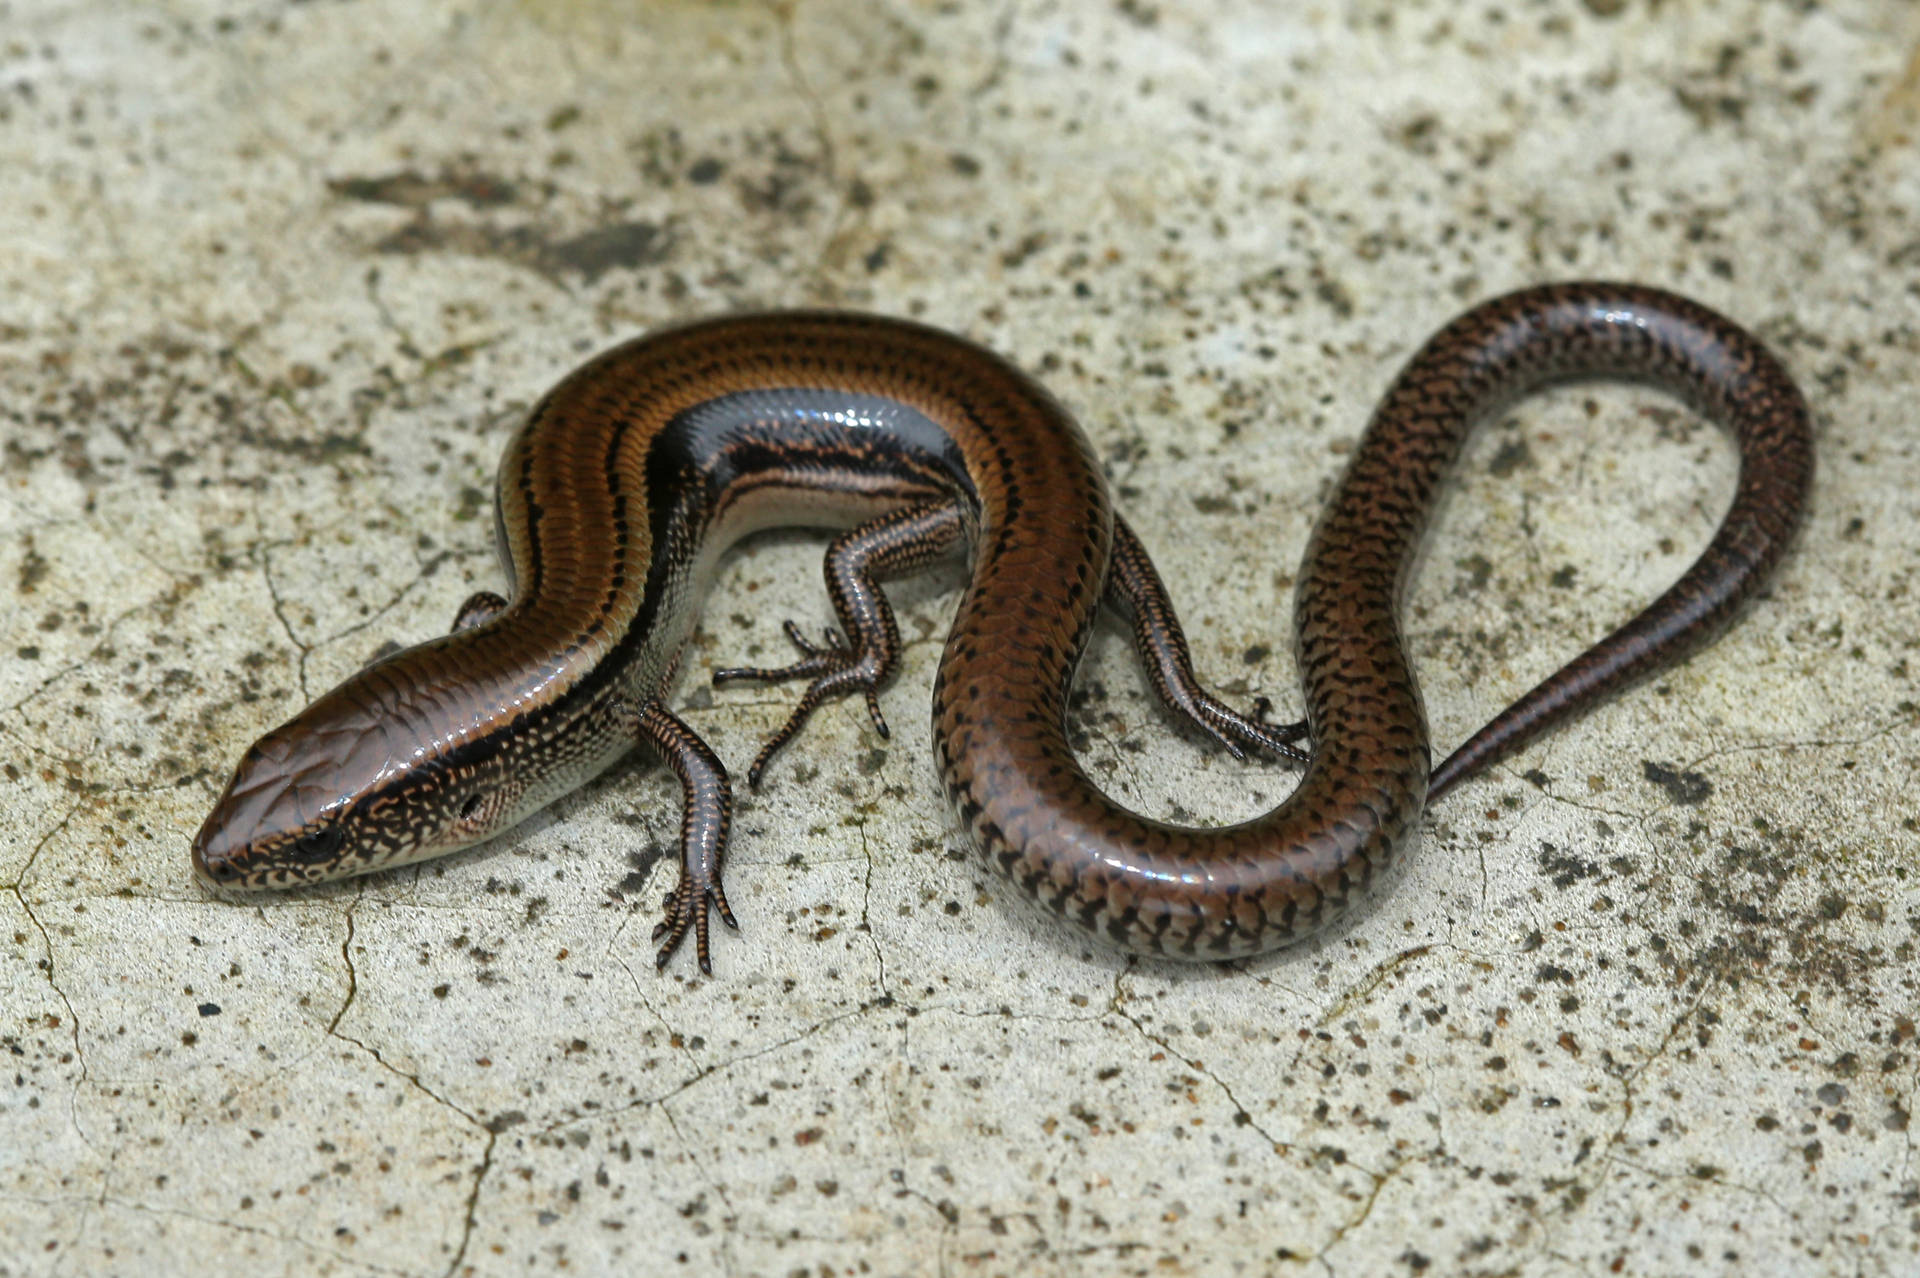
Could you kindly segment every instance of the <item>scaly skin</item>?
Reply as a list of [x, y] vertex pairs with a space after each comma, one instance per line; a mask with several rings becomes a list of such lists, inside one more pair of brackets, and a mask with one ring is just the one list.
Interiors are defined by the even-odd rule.
[[[1531, 288], [1479, 305], [1449, 324], [1413, 357], [1380, 404], [1311, 539], [1297, 583], [1296, 650], [1311, 727], [1312, 761], [1295, 793], [1264, 815], [1232, 828], [1191, 830], [1140, 819], [1100, 793], [1073, 763], [1060, 723], [1066, 657], [1079, 650], [1073, 632], [1004, 607], [1021, 589], [1018, 559], [1005, 579], [983, 562], [949, 641], [936, 692], [936, 741], [949, 792], [994, 865], [1056, 912], [1126, 948], [1198, 959], [1256, 953], [1296, 941], [1343, 912], [1416, 832], [1426, 803], [1550, 727], [1710, 639], [1775, 566], [1797, 527], [1812, 474], [1812, 444], [1805, 404], [1788, 375], [1754, 337], [1705, 307], [1671, 294], [1628, 284], [1580, 283]], [[1396, 609], [1434, 498], [1473, 425], [1545, 382], [1596, 376], [1647, 382], [1676, 394], [1731, 430], [1741, 455], [1738, 494], [1712, 541], [1684, 577], [1647, 609], [1523, 697], [1430, 774], [1428, 730]], [[1000, 653], [1035, 651], [1027, 678], [1006, 678]], [[1044, 491], [1043, 471], [1028, 468], [1003, 481], [1011, 492]], [[1067, 548], [1036, 541], [1027, 554], [1042, 562]]]
[[[1298, 580], [1295, 638], [1313, 748], [1298, 790], [1264, 816], [1228, 829], [1186, 829], [1139, 817], [1104, 795], [1074, 761], [1063, 722], [1072, 675], [1103, 602], [1127, 615], [1154, 688], [1179, 717], [1231, 749], [1286, 754], [1302, 732], [1239, 716], [1200, 688], [1164, 586], [1112, 502], [1086, 438], [1047, 393], [1006, 361], [946, 333], [901, 321], [820, 312], [733, 317], [672, 329], [611, 350], [570, 375], [539, 404], [502, 458], [497, 511], [514, 594], [471, 599], [452, 634], [400, 652], [355, 675], [251, 749], [193, 845], [196, 869], [219, 886], [283, 887], [437, 856], [491, 837], [644, 741], [666, 756], [683, 784], [682, 873], [659, 931], [662, 964], [687, 934], [709, 970], [708, 910], [732, 922], [719, 881], [733, 800], [725, 767], [662, 701], [718, 552], [744, 532], [778, 523], [855, 523], [828, 554], [828, 588], [846, 636], [816, 644], [790, 628], [802, 657], [787, 668], [722, 670], [719, 680], [809, 679], [807, 694], [753, 765], [752, 778], [825, 700], [860, 692], [884, 734], [877, 693], [898, 666], [898, 634], [879, 584], [971, 542], [973, 573], [941, 662], [934, 700], [935, 744], [948, 795], [992, 865], [1051, 909], [1105, 940], [1144, 952], [1208, 959], [1265, 951], [1298, 939], [1342, 912], [1417, 832], [1426, 803], [1554, 724], [1708, 640], [1767, 577], [1796, 529], [1812, 472], [1806, 408], [1789, 377], [1752, 336], [1698, 303], [1637, 285], [1578, 283], [1528, 289], [1479, 305], [1447, 326], [1413, 358], [1380, 405], [1312, 538]], [[1540, 384], [1577, 376], [1645, 380], [1679, 395], [1731, 430], [1740, 451], [1740, 488], [1713, 541], [1672, 590], [1506, 711], [1431, 773], [1427, 728], [1396, 611], [1432, 502], [1473, 424]]]

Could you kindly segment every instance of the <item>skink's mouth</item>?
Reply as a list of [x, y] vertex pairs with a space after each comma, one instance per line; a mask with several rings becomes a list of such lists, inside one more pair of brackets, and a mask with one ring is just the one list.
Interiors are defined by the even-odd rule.
[[243, 871], [232, 862], [220, 861], [209, 864], [202, 861], [196, 861], [195, 869], [197, 877], [207, 886], [218, 887], [229, 887], [242, 886]]

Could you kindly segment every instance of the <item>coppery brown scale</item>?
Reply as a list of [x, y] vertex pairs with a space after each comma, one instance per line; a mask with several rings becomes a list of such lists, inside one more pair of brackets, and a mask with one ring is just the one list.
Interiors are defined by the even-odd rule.
[[[460, 610], [454, 633], [396, 654], [355, 675], [249, 751], [193, 846], [196, 869], [223, 886], [286, 886], [435, 856], [492, 837], [644, 741], [664, 756], [682, 784], [681, 873], [659, 930], [662, 964], [689, 932], [707, 971], [709, 910], [734, 924], [720, 881], [733, 801], [725, 767], [663, 700], [718, 554], [739, 535], [774, 524], [851, 525], [829, 549], [825, 584], [844, 636], [787, 627], [801, 657], [787, 667], [720, 670], [716, 681], [808, 679], [807, 692], [752, 765], [753, 779], [821, 703], [857, 691], [884, 736], [878, 692], [898, 666], [899, 633], [880, 584], [971, 544], [973, 571], [935, 680], [935, 750], [950, 800], [991, 865], [1050, 909], [1105, 940], [1152, 952], [1216, 959], [1284, 945], [1339, 916], [1415, 834], [1427, 803], [1552, 725], [1710, 638], [1778, 562], [1799, 519], [1813, 467], [1807, 412], [1789, 377], [1752, 336], [1695, 302], [1633, 285], [1580, 283], [1528, 289], [1475, 307], [1427, 342], [1384, 396], [1313, 536], [1297, 579], [1296, 649], [1309, 723], [1282, 728], [1234, 712], [1200, 687], [1170, 598], [1144, 547], [1117, 517], [1087, 441], [1047, 393], [999, 357], [939, 331], [899, 321], [824, 312], [746, 316], [690, 325], [617, 347], [576, 370], [537, 405], [502, 457], [496, 510], [512, 597], [478, 593]], [[1546, 381], [1590, 376], [1645, 380], [1677, 394], [1730, 429], [1741, 453], [1738, 491], [1712, 542], [1674, 588], [1511, 707], [1431, 772], [1426, 724], [1395, 611], [1432, 502], [1473, 423]], [[1312, 754], [1299, 788], [1269, 814], [1227, 829], [1188, 830], [1132, 814], [1096, 789], [1072, 757], [1063, 720], [1071, 678], [1103, 602], [1127, 619], [1155, 691], [1177, 716], [1231, 750], [1296, 755], [1289, 743], [1310, 734]]]

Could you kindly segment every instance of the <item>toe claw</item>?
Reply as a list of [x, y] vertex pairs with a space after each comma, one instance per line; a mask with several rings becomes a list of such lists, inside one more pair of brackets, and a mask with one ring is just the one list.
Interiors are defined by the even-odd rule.
[[878, 701], [877, 688], [888, 672], [889, 661], [876, 658], [864, 641], [858, 648], [834, 626], [823, 627], [819, 644], [808, 638], [797, 622], [789, 619], [782, 623], [783, 632], [801, 655], [800, 659], [780, 668], [729, 667], [714, 672], [715, 684], [744, 680], [773, 683], [804, 679], [811, 681], [787, 721], [765, 743], [747, 772], [747, 786], [757, 792], [774, 755], [799, 732], [816, 708], [858, 688], [863, 694], [872, 725], [882, 738], [890, 738], [890, 731]]
[[820, 649], [807, 638], [796, 621], [789, 619], [783, 622], [783, 631], [794, 647], [800, 651], [804, 658], [814, 658], [820, 654]]
[[664, 969], [690, 931], [694, 934], [698, 964], [703, 974], [711, 974], [707, 916], [709, 901], [718, 898], [718, 883], [704, 888], [696, 887], [683, 870], [682, 877], [664, 903], [664, 917], [653, 931], [652, 940], [661, 944], [656, 956], [656, 970]]

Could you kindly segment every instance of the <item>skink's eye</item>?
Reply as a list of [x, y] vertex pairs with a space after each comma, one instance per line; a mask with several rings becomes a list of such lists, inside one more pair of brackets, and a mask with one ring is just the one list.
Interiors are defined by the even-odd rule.
[[295, 858], [307, 861], [317, 861], [332, 856], [341, 846], [345, 834], [339, 825], [329, 825], [302, 835], [294, 842], [291, 851]]

